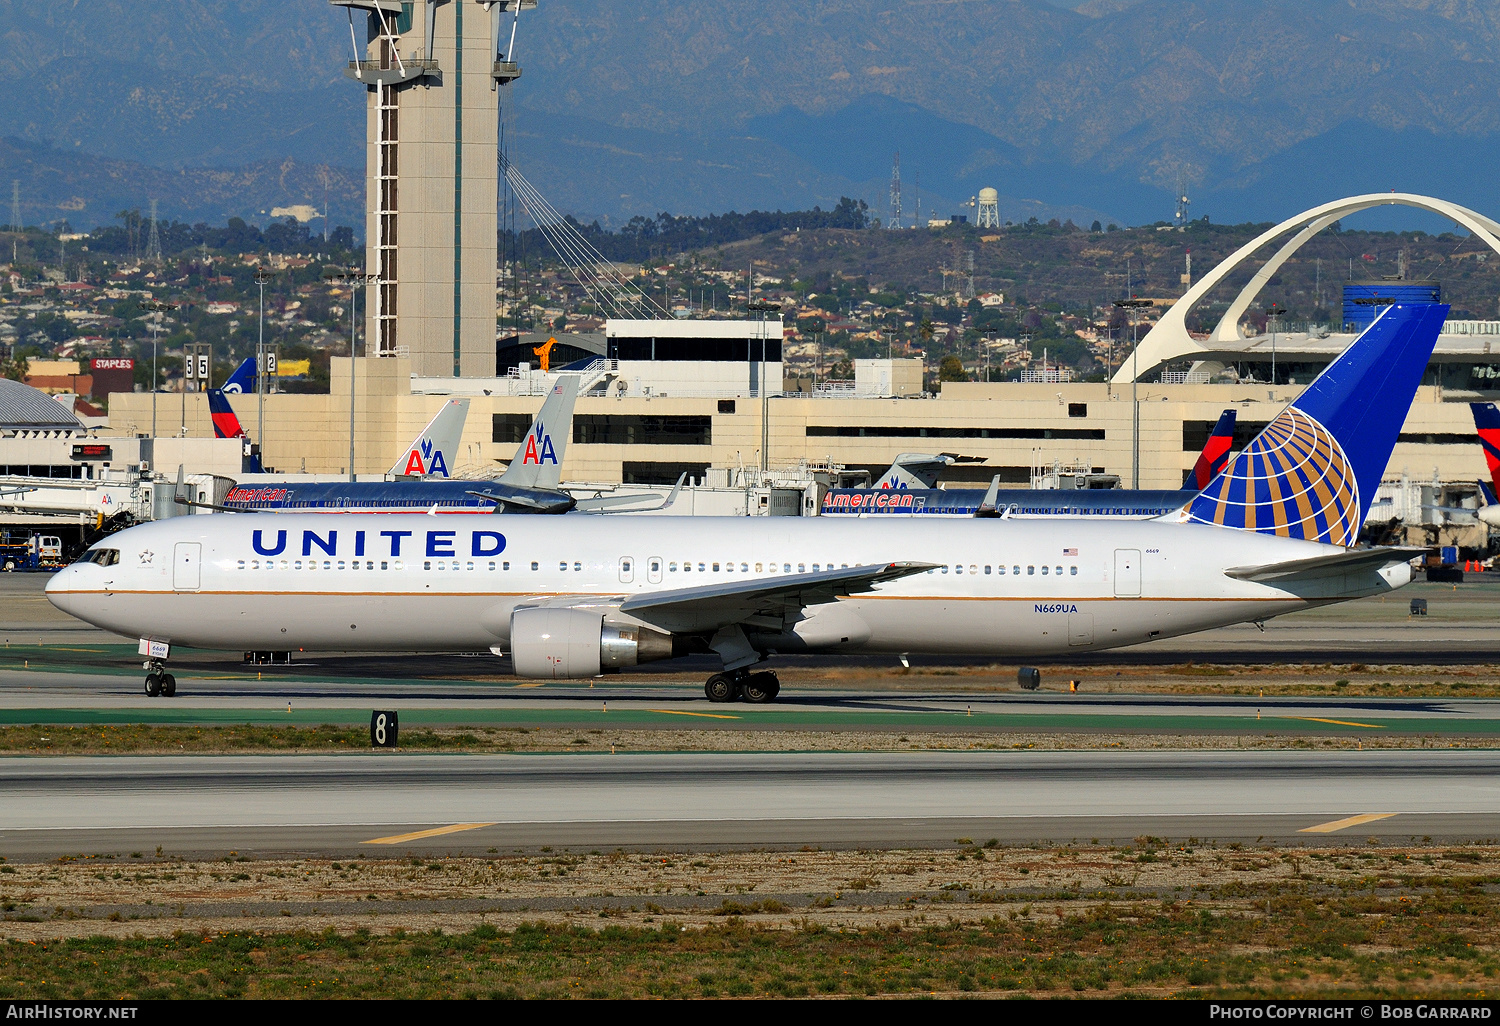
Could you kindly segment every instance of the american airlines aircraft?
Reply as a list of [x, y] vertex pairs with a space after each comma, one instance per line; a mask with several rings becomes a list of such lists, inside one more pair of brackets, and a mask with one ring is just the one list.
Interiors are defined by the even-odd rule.
[[1384, 310], [1370, 327], [1178, 514], [1147, 521], [928, 519], [553, 517], [450, 518], [402, 515], [207, 515], [154, 522], [117, 533], [54, 576], [46, 592], [56, 606], [97, 626], [140, 640], [149, 695], [176, 690], [165, 663], [177, 646], [241, 650], [474, 651], [508, 653], [519, 676], [581, 679], [692, 651], [713, 651], [724, 665], [704, 683], [710, 701], [771, 701], [780, 689], [774, 673], [755, 669], [772, 654], [803, 651], [920, 652], [1016, 658], [1121, 647], [1384, 592], [1409, 583], [1413, 550], [1352, 548], [1447, 313], [1446, 305], [1396, 304]]
[[507, 469], [495, 480], [453, 480], [447, 478], [456, 456], [469, 400], [457, 399], [447, 402], [389, 472], [399, 480], [319, 483], [283, 482], [239, 485], [229, 491], [221, 508], [229, 512], [293, 513], [378, 513], [384, 515], [419, 512], [483, 514], [511, 511], [560, 514], [578, 508], [596, 511], [605, 504], [636, 503], [661, 498], [655, 494], [581, 501], [559, 488], [561, 469], [579, 383], [577, 375], [563, 375], [551, 390]]
[[[876, 488], [830, 489], [822, 499], [821, 516], [995, 516], [1005, 518], [1091, 517], [1109, 519], [1145, 519], [1170, 514], [1182, 508], [1227, 465], [1237, 417], [1234, 409], [1224, 409], [1194, 466], [1187, 474], [1181, 490], [1093, 489], [1000, 489], [998, 475], [988, 489], [936, 488], [937, 474], [954, 459], [948, 455], [901, 454]], [[912, 466], [927, 473], [918, 479]]]

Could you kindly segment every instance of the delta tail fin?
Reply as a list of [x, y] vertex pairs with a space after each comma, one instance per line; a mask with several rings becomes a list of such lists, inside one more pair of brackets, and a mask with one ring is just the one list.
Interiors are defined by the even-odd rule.
[[450, 477], [455, 463], [470, 401], [467, 397], [447, 401], [387, 473], [399, 477]]
[[1470, 405], [1480, 443], [1483, 450], [1493, 492], [1500, 492], [1500, 411], [1494, 403], [1471, 403]]
[[1354, 546], [1450, 307], [1443, 304], [1398, 303], [1384, 309], [1373, 323], [1337, 358], [1189, 504], [1183, 515], [1188, 520], [1230, 528], [1346, 546]]
[[1184, 490], [1201, 491], [1227, 466], [1233, 442], [1237, 416], [1235, 409], [1231, 408], [1223, 411], [1194, 466], [1187, 474], [1183, 486]]
[[209, 389], [207, 393], [211, 416], [216, 438], [246, 438], [246, 434], [222, 389]]
[[251, 473], [261, 473], [263, 469], [261, 464], [259, 455], [230, 405], [223, 389], [208, 389], [207, 394], [211, 418], [217, 438], [238, 438], [243, 442], [244, 472]]
[[556, 489], [560, 486], [562, 464], [568, 439], [572, 430], [572, 418], [580, 381], [577, 374], [562, 374], [549, 393], [509, 466], [499, 479], [500, 483], [521, 488]]
[[244, 360], [231, 375], [222, 388], [223, 392], [233, 394], [248, 394], [256, 391], [256, 361], [253, 356]]

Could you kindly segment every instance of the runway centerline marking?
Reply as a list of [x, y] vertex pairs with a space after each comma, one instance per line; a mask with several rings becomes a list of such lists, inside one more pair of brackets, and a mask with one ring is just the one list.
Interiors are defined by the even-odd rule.
[[373, 839], [361, 842], [365, 844], [397, 844], [437, 836], [467, 831], [494, 825], [490, 823], [462, 823], [403, 834]]
[[713, 714], [678, 710], [648, 709], [647, 712], [668, 715], [678, 715], [733, 720], [738, 720], [742, 718], [734, 715], [722, 714]]
[[1316, 717], [1301, 717], [1294, 716], [1285, 718], [1313, 722], [1327, 723], [1331, 724], [1376, 729], [1386, 729], [1385, 725], [1378, 725]]
[[1301, 829], [1297, 832], [1314, 833], [1331, 833], [1372, 822], [1390, 818], [1396, 815], [1395, 813], [1381, 813], [1377, 814], [1362, 814]]

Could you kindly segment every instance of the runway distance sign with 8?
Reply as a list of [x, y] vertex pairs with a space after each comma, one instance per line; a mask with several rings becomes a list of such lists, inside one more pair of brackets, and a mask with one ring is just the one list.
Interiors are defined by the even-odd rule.
[[371, 747], [398, 748], [398, 715], [396, 711], [373, 711], [370, 726]]

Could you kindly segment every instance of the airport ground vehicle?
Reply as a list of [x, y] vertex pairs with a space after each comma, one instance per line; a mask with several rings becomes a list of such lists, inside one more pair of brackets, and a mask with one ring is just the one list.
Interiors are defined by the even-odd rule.
[[7, 531], [0, 539], [0, 569], [6, 572], [58, 569], [66, 564], [61, 538], [51, 535], [31, 534], [23, 538]]

